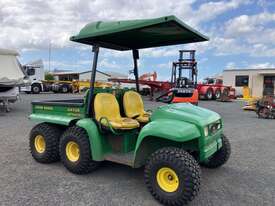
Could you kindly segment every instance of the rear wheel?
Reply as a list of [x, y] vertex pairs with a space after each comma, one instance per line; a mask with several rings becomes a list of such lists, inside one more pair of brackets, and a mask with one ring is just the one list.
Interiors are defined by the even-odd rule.
[[221, 166], [227, 162], [230, 156], [231, 152], [231, 148], [230, 143], [228, 139], [225, 135], [222, 135], [222, 144], [223, 144], [221, 148], [208, 159], [207, 161], [202, 163], [202, 166], [209, 168], [217, 168]]
[[165, 103], [169, 103], [168, 104], [172, 102], [174, 98], [175, 94], [174, 96], [174, 92], [165, 92], [167, 93], [163, 94], [156, 98], [156, 102], [157, 101]]
[[216, 89], [215, 95], [215, 99], [220, 99], [221, 97], [221, 90], [219, 88], [217, 91]]
[[68, 93], [69, 91], [69, 89], [67, 85], [63, 85], [61, 88], [61, 92], [64, 93]]
[[182, 149], [169, 147], [170, 148], [163, 148], [158, 150], [152, 154], [145, 167], [144, 174], [145, 182], [149, 190], [155, 199], [165, 205], [184, 205], [191, 201], [198, 193], [200, 185], [200, 168], [198, 164], [193, 157]]
[[265, 107], [260, 107], [262, 108], [259, 108], [257, 112], [258, 114], [258, 118], [262, 118], [266, 119], [269, 118], [269, 109]]
[[211, 100], [213, 97], [213, 91], [210, 89], [208, 89], [205, 95], [205, 97], [207, 100]]
[[59, 150], [58, 148], [59, 144], [59, 139], [61, 135], [62, 131], [56, 126], [45, 123], [44, 123], [36, 125], [32, 130], [31, 129], [29, 143], [30, 151], [34, 159], [39, 162], [44, 163], [48, 163], [55, 162], [59, 160]]
[[92, 159], [89, 139], [88, 135], [87, 135], [85, 130], [79, 127], [75, 126], [68, 128], [61, 137], [59, 149], [60, 149], [60, 154], [61, 160], [64, 166], [71, 172], [77, 174], [83, 174], [88, 173], [92, 171], [98, 167], [99, 163], [100, 162], [93, 161]]

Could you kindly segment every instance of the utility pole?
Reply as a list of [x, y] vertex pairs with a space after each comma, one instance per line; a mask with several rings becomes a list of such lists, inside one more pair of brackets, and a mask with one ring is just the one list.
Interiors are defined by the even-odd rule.
[[49, 49], [48, 53], [49, 57], [48, 55], [48, 60], [49, 66], [48, 64], [49, 73], [51, 70], [51, 40], [49, 43]]

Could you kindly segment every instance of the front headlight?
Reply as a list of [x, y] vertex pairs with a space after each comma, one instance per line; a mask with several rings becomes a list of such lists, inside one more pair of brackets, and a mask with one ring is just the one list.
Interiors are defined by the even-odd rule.
[[219, 122], [217, 126], [218, 131], [220, 128], [221, 130], [221, 122]]
[[204, 135], [206, 138], [209, 134], [208, 126], [207, 125], [204, 129]]

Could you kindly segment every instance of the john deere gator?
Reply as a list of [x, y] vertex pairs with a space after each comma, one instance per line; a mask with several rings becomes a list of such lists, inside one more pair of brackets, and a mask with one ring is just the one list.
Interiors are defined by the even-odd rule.
[[[69, 171], [76, 174], [88, 173], [98, 168], [102, 161], [110, 161], [127, 165], [134, 168], [144, 167], [144, 174], [145, 184], [154, 198], [164, 205], [184, 205], [193, 200], [199, 191], [201, 179], [201, 172], [200, 165], [210, 168], [216, 168], [222, 166], [230, 157], [230, 144], [223, 132], [224, 125], [220, 115], [212, 111], [186, 103], [168, 104], [157, 108], [152, 111], [145, 111], [143, 101], [139, 94], [138, 73], [139, 49], [206, 41], [207, 37], [185, 24], [174, 16], [166, 16], [161, 18], [151, 19], [105, 22], [94, 22], [86, 25], [77, 35], [70, 38], [71, 41], [92, 45], [93, 59], [90, 88], [83, 99], [36, 101], [32, 102], [32, 112], [29, 118], [38, 123], [31, 131], [29, 141], [31, 153], [34, 159], [41, 163], [50, 163], [60, 160]], [[109, 49], [124, 51], [131, 50], [133, 55], [134, 71], [136, 82], [136, 90], [116, 89], [112, 88], [98, 89], [94, 87], [99, 50], [101, 47]]]

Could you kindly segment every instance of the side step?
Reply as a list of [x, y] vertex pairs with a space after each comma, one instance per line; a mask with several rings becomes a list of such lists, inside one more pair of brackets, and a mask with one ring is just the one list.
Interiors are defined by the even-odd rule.
[[125, 153], [112, 153], [105, 155], [105, 160], [118, 163], [126, 165], [133, 167], [134, 161], [134, 152], [132, 151], [133, 152]]

